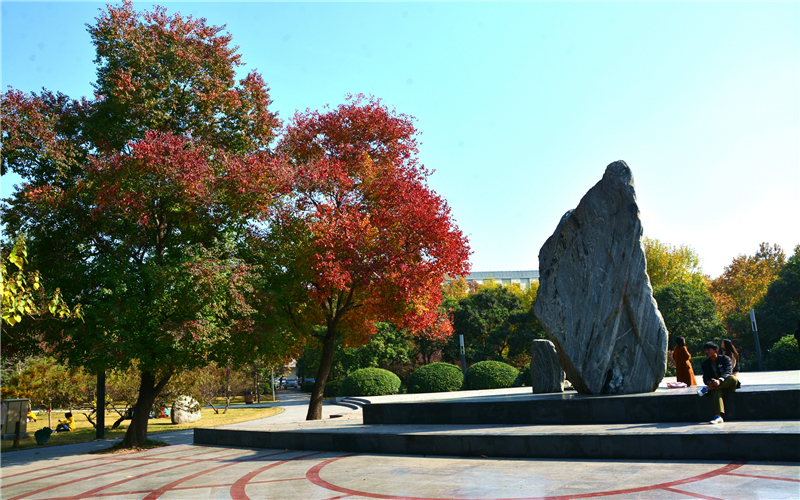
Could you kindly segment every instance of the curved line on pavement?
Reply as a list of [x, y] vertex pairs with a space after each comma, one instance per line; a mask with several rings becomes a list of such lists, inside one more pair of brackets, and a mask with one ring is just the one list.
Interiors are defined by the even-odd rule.
[[[245, 491], [247, 485], [252, 478], [265, 471], [291, 461], [300, 460], [323, 452], [315, 452], [309, 454], [303, 455], [280, 461], [270, 464], [250, 472], [241, 477], [231, 486], [230, 493], [232, 500], [250, 500], [250, 498]], [[143, 500], [150, 500], [148, 496]]]
[[[496, 500], [566, 500], [618, 495], [657, 490], [708, 479], [714, 477], [728, 473], [743, 466], [747, 462], [733, 462], [718, 469], [689, 478], [641, 487], [580, 494], [548, 496], [542, 497], [520, 497], [501, 499]], [[372, 498], [390, 500], [456, 500], [454, 499], [427, 497], [416, 497], [380, 494], [361, 491], [335, 485], [321, 478], [320, 471], [329, 464], [347, 457], [343, 456], [323, 461], [311, 468], [306, 475], [307, 479], [315, 485], [334, 491], [351, 495]]]
[[155, 500], [168, 491], [183, 483], [204, 475], [239, 463], [243, 463], [289, 452], [288, 450], [278, 452], [265, 455], [260, 455], [242, 460], [235, 460], [230, 463], [228, 463], [192, 474], [176, 480], [161, 487], [149, 493], [143, 500]]

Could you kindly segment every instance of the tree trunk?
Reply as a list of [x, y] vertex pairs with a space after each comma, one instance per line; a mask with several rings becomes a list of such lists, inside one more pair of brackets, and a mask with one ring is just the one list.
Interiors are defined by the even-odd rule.
[[145, 445], [147, 438], [147, 430], [150, 411], [154, 402], [169, 379], [171, 375], [165, 375], [163, 379], [157, 382], [155, 376], [151, 373], [147, 371], [143, 371], [141, 375], [141, 380], [138, 399], [133, 408], [133, 414], [131, 419], [131, 423], [122, 442], [122, 448], [141, 447]]
[[52, 429], [52, 403], [50, 400], [48, 407], [48, 427]]
[[222, 414], [226, 414], [229, 408], [230, 402], [230, 369], [231, 371], [230, 362], [226, 369], [226, 400], [225, 409]]
[[335, 341], [335, 328], [329, 324], [327, 334], [323, 341], [323, 347], [321, 363], [317, 373], [315, 383], [311, 395], [307, 416], [307, 420], [317, 420], [322, 419], [322, 411], [324, 388], [331, 370], [334, 355]]

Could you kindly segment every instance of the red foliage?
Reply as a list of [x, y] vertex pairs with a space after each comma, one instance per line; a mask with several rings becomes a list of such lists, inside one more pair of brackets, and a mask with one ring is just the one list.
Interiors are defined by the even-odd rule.
[[[376, 99], [357, 96], [334, 110], [323, 113], [308, 111], [296, 114], [279, 147], [291, 160], [295, 190], [292, 197], [272, 215], [273, 238], [277, 232], [275, 228], [301, 225], [303, 232], [309, 235], [302, 253], [307, 253], [310, 270], [309, 296], [323, 311], [327, 322], [340, 325], [337, 329], [365, 340], [375, 321], [389, 321], [417, 332], [424, 329], [439, 336], [450, 334], [449, 322], [441, 323], [438, 309], [442, 296], [441, 284], [445, 275], [467, 274], [469, 250], [467, 240], [451, 219], [448, 205], [425, 184], [429, 172], [416, 162], [417, 147], [412, 119], [389, 110]], [[442, 328], [430, 328], [437, 323]]]

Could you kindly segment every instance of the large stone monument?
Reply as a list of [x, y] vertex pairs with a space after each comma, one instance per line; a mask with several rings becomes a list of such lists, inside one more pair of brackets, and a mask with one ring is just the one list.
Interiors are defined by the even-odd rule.
[[554, 345], [550, 340], [536, 339], [532, 341], [531, 361], [530, 365], [532, 384], [532, 390], [533, 394], [544, 393], [563, 392], [565, 377], [564, 372], [560, 365], [557, 353]]
[[631, 171], [624, 161], [617, 161], [608, 166], [602, 179], [586, 193], [577, 208], [566, 213], [539, 253], [540, 288], [534, 310], [549, 337], [555, 344], [561, 364], [568, 378], [578, 392], [586, 394], [628, 394], [654, 391], [664, 376], [666, 365], [667, 330], [652, 294], [641, 238], [642, 230]]

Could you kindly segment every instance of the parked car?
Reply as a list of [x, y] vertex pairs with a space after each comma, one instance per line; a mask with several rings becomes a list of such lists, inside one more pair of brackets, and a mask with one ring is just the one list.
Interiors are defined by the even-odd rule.
[[297, 388], [298, 386], [297, 379], [293, 378], [290, 378], [286, 380], [285, 384], [285, 388]]

